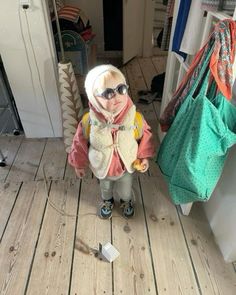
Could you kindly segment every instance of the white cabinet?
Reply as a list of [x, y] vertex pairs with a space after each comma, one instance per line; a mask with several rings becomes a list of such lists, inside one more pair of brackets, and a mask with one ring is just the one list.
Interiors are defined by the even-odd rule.
[[17, 108], [26, 137], [62, 137], [62, 132], [61, 111], [57, 83], [58, 79], [56, 59], [52, 36], [50, 29], [48, 16], [45, 1], [34, 0], [29, 9], [23, 10], [20, 6], [18, 1], [1, 1], [0, 18], [0, 41], [1, 55], [7, 75], [15, 100]]

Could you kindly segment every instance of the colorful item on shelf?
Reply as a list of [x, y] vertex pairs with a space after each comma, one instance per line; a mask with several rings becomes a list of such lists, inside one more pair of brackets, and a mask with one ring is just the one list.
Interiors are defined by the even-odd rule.
[[[80, 34], [81, 36], [85, 41], [92, 40], [95, 35], [92, 31], [92, 26], [91, 28], [90, 22], [88, 18], [85, 14], [80, 8], [73, 6], [71, 6], [67, 5], [63, 7], [58, 11], [58, 15], [61, 31], [69, 30], [74, 31]], [[55, 22], [55, 17], [52, 17], [52, 25], [54, 34], [58, 33], [57, 32]]]
[[75, 23], [78, 23], [80, 20], [83, 24], [84, 28], [88, 26], [89, 20], [85, 14], [80, 8], [72, 6], [67, 5], [61, 8], [58, 12], [58, 17], [62, 19], [66, 19]]

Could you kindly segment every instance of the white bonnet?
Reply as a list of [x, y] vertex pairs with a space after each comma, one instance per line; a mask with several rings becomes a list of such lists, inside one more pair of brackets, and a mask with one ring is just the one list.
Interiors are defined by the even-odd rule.
[[97, 111], [104, 113], [98, 103], [93, 93], [93, 88], [96, 80], [99, 76], [108, 71], [116, 72], [120, 77], [123, 83], [124, 82], [126, 85], [126, 80], [124, 76], [120, 70], [112, 65], [108, 64], [106, 65], [100, 65], [95, 67], [91, 70], [88, 73], [85, 80], [85, 88], [88, 98], [88, 99], [92, 105], [96, 108]]

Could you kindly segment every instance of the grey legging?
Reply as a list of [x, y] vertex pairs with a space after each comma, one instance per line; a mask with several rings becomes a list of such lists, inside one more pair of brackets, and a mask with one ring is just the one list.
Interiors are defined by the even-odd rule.
[[128, 201], [132, 199], [132, 189], [133, 175], [127, 172], [122, 175], [123, 176], [113, 177], [108, 177], [104, 179], [100, 179], [100, 185], [102, 197], [103, 200], [108, 200], [112, 198], [113, 194], [114, 186], [117, 193], [120, 198], [125, 201]]

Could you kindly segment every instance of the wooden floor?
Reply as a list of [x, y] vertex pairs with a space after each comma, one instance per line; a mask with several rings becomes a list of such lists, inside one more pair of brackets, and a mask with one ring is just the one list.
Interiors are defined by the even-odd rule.
[[[1, 136], [0, 146], [7, 159], [7, 166], [0, 169], [0, 294], [18, 295], [25, 294], [74, 295], [111, 294], [120, 295], [176, 294], [231, 295], [236, 294], [236, 274], [232, 264], [226, 264], [216, 245], [200, 203], [194, 205], [189, 217], [182, 216], [178, 209], [169, 200], [166, 186], [156, 164], [152, 161], [149, 173], [145, 175], [136, 175], [134, 183], [134, 192], [136, 200], [136, 215], [132, 220], [126, 220], [121, 217], [118, 203], [111, 220], [102, 220], [96, 216], [98, 204], [100, 203], [98, 182], [90, 173], [81, 181], [75, 178], [73, 170], [67, 163], [67, 159], [61, 139], [26, 139], [22, 137]], [[123, 69], [128, 81], [133, 99], [137, 102], [137, 91], [149, 88], [152, 77], [164, 70], [165, 62], [160, 56], [152, 59], [134, 59]], [[151, 127], [158, 147], [157, 133], [158, 117], [160, 103], [156, 102], [147, 106], [139, 105]], [[96, 253], [99, 243], [104, 244], [109, 241], [119, 250], [120, 256], [111, 264], [100, 260]], [[49, 201], [43, 177], [43, 164], [49, 181]], [[73, 216], [62, 215], [60, 211], [64, 211]]]

